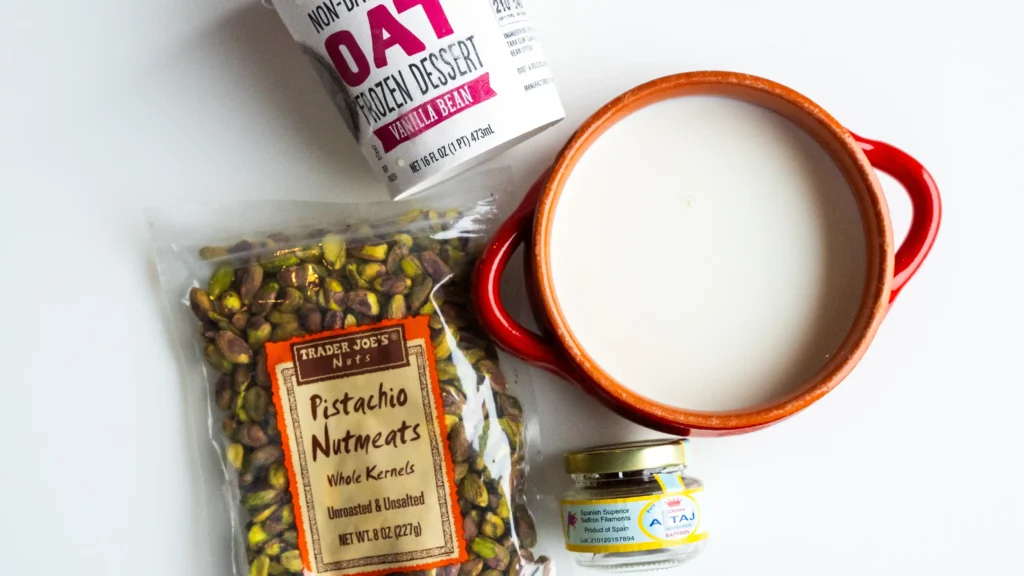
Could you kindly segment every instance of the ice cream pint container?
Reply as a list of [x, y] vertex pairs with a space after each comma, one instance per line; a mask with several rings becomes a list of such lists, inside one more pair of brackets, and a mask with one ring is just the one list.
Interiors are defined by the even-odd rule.
[[390, 195], [397, 200], [415, 194], [526, 139], [563, 119], [564, 112], [538, 37], [522, 0], [277, 0], [272, 4], [305, 55], [309, 58], [373, 170], [386, 182]]

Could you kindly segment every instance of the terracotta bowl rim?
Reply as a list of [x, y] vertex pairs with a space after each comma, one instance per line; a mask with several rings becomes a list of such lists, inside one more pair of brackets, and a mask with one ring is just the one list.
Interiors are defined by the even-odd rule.
[[[705, 71], [678, 74], [657, 79], [629, 90], [607, 104], [585, 121], [559, 154], [537, 206], [532, 243], [533, 281], [548, 325], [572, 363], [598, 388], [597, 392], [645, 421], [667, 422], [675, 427], [715, 430], [735, 430], [766, 426], [797, 413], [827, 394], [853, 369], [868, 348], [888, 309], [893, 278], [895, 249], [886, 201], [874, 170], [852, 135], [821, 107], [788, 87], [760, 77], [733, 72]], [[860, 308], [850, 331], [827, 364], [795, 392], [774, 402], [738, 410], [719, 412], [696, 411], [655, 401], [637, 393], [612, 378], [587, 353], [569, 326], [557, 298], [550, 267], [550, 239], [555, 210], [562, 191], [575, 165], [598, 137], [622, 118], [649, 105], [672, 97], [707, 94], [722, 95], [754, 103], [773, 110], [794, 121], [826, 149], [843, 172], [857, 200], [864, 229], [868, 263]]]

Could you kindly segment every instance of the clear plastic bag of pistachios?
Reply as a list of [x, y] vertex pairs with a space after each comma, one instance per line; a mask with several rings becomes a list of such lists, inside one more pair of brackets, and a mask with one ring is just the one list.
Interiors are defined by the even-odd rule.
[[535, 554], [536, 536], [526, 484], [527, 445], [536, 442], [535, 428], [524, 415], [518, 395], [528, 390], [527, 373], [499, 365], [497, 352], [475, 319], [468, 299], [472, 268], [485, 240], [499, 223], [508, 172], [498, 169], [458, 180], [418, 200], [372, 204], [270, 202], [178, 207], [154, 211], [150, 219], [160, 277], [183, 360], [186, 393], [216, 450], [203, 440], [199, 467], [205, 481], [221, 477], [226, 506], [200, 502], [207, 551], [241, 576], [396, 574], [408, 572], [468, 576], [513, 576], [550, 572], [550, 560]]

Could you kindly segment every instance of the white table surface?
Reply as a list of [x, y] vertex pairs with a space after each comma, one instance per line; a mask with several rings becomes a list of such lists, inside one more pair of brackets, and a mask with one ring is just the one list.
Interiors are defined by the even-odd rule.
[[[904, 147], [930, 168], [945, 192], [946, 219], [934, 253], [900, 298], [862, 364], [833, 394], [796, 418], [752, 436], [694, 442], [693, 473], [706, 481], [716, 498], [714, 540], [704, 555], [677, 574], [1022, 574], [1022, 440], [1022, 216], [1021, 147], [1024, 4], [1014, 1], [860, 0], [688, 1], [535, 0], [530, 4], [568, 112], [568, 120], [503, 157], [521, 185], [532, 179], [578, 123], [605, 101], [633, 85], [667, 73], [707, 68], [732, 69], [767, 76], [804, 92], [857, 132]], [[138, 2], [95, 0], [88, 2], [5, 2], [0, 9], [0, 205], [3, 398], [0, 402], [0, 567], [6, 574], [226, 575], [225, 527], [200, 522], [219, 515], [219, 478], [199, 472], [210, 451], [188, 431], [178, 365], [164, 321], [142, 208], [149, 205], [222, 198], [360, 200], [386, 198], [274, 13], [249, 0]], [[556, 378], [537, 373], [534, 398], [545, 444], [533, 477], [538, 489], [554, 495], [564, 487], [559, 455], [566, 449], [645, 435]], [[582, 574], [563, 553], [552, 509], [540, 506], [543, 542], [562, 574]], [[894, 218], [904, 228], [910, 207], [901, 191], [887, 182]]]

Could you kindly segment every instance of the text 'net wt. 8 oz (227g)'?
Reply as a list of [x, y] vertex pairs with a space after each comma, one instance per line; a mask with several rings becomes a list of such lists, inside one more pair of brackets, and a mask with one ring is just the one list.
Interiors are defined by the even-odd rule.
[[463, 203], [445, 201], [444, 211], [407, 205], [336, 205], [317, 222], [221, 244], [200, 245], [154, 230], [163, 284], [179, 314], [191, 314], [191, 359], [205, 358], [212, 438], [224, 460], [236, 534], [235, 572], [240, 575], [271, 576], [300, 573], [337, 576], [403, 573], [473, 576], [512, 576], [550, 572], [550, 560], [534, 556], [536, 533], [525, 495], [526, 436], [523, 412], [498, 363], [496, 351], [473, 317], [468, 298], [472, 267], [497, 213], [492, 198]]

